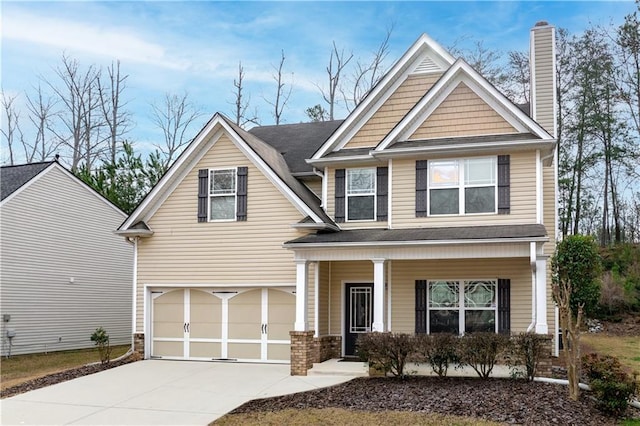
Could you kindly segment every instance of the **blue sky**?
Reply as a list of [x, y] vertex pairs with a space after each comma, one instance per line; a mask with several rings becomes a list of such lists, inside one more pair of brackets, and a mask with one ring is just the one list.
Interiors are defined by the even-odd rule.
[[216, 110], [232, 116], [233, 80], [237, 74], [238, 61], [242, 61], [245, 71], [246, 92], [251, 95], [251, 105], [257, 108], [262, 124], [273, 124], [269, 106], [262, 98], [272, 98], [276, 88], [271, 76], [283, 49], [286, 56], [284, 71], [293, 74], [293, 92], [283, 115], [285, 123], [305, 121], [304, 109], [322, 102], [317, 85], [325, 83], [325, 70], [332, 42], [364, 60], [383, 39], [387, 27], [393, 24], [388, 65], [398, 58], [424, 31], [445, 47], [460, 39], [482, 40], [487, 48], [528, 51], [529, 30], [540, 19], [578, 34], [591, 24], [622, 23], [623, 16], [635, 10], [633, 1], [593, 2], [314, 2], [166, 2], [162, 1], [110, 2], [22, 2], [2, 1], [2, 89], [10, 95], [22, 95], [38, 83], [38, 75], [54, 80], [53, 71], [64, 52], [86, 66], [93, 64], [105, 66], [120, 58], [122, 71], [129, 76], [125, 96], [136, 125], [128, 135], [140, 149], [148, 148], [160, 137], [150, 120], [150, 103], [161, 99], [165, 93], [189, 92], [189, 98], [205, 113], [192, 130], [192, 135]]

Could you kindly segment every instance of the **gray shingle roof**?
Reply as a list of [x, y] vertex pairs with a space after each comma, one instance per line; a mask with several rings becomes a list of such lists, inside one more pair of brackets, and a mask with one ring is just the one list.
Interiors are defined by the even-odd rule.
[[342, 123], [343, 119], [331, 121], [281, 125], [265, 126], [255, 127], [249, 130], [249, 133], [257, 137], [271, 146], [279, 152], [284, 158], [290, 170], [293, 174], [308, 172], [312, 172], [312, 167], [305, 162], [305, 159], [309, 159]]
[[257, 155], [259, 155], [287, 186], [317, 215], [322, 219], [324, 223], [335, 225], [333, 221], [324, 211], [320, 206], [320, 201], [317, 196], [296, 178], [292, 175], [288, 165], [283, 156], [279, 151], [259, 138], [241, 128], [227, 118], [222, 115], [220, 116], [232, 127]]
[[462, 227], [422, 228], [400, 229], [369, 229], [347, 230], [331, 233], [319, 233], [307, 235], [294, 240], [289, 241], [284, 245], [303, 244], [325, 244], [329, 245], [337, 243], [376, 243], [384, 242], [388, 243], [408, 241], [419, 242], [450, 240], [480, 240], [520, 238], [535, 238], [546, 237], [547, 233], [544, 225], [536, 224], [528, 224], [524, 225], [505, 225]]
[[54, 162], [50, 161], [48, 162], [42, 162], [11, 166], [4, 166], [0, 168], [0, 200], [3, 200], [13, 193], [32, 179]]

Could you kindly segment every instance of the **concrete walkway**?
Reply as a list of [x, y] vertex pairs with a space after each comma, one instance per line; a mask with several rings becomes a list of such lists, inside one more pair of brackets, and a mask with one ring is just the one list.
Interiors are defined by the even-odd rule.
[[290, 376], [290, 365], [198, 362], [154, 360], [147, 360], [133, 363], [5, 399], [0, 401], [0, 420], [2, 425], [52, 424], [111, 425], [205, 425], [249, 400], [298, 392], [329, 386], [350, 380], [353, 376], [348, 375]]

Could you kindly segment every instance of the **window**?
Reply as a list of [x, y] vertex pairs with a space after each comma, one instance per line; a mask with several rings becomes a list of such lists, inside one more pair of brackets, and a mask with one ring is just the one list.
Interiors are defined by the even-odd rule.
[[362, 168], [360, 169], [348, 169], [346, 172], [346, 182], [347, 188], [346, 192], [347, 202], [347, 220], [351, 221], [366, 220], [375, 220], [376, 188], [376, 168]]
[[225, 169], [223, 170], [209, 170], [209, 220], [236, 220], [236, 169]]
[[428, 281], [428, 333], [446, 332], [460, 334], [485, 331], [492, 332], [497, 332], [496, 324], [497, 312], [497, 280], [456, 280], [446, 281]]
[[443, 160], [429, 161], [429, 177], [428, 181], [429, 207], [429, 215], [496, 213], [497, 171], [496, 157], [488, 157], [486, 158], [479, 158], [456, 160]]

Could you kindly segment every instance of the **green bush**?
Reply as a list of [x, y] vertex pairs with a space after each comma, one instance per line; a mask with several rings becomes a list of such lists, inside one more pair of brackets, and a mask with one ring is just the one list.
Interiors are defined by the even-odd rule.
[[532, 381], [535, 377], [538, 365], [541, 359], [546, 355], [544, 352], [546, 348], [545, 344], [548, 337], [546, 336], [530, 332], [523, 332], [513, 337], [512, 342], [511, 351], [514, 356], [512, 364], [525, 367], [525, 375], [528, 381]]
[[385, 333], [375, 332], [373, 333], [361, 334], [356, 341], [357, 351], [362, 360], [368, 362], [370, 367], [378, 369], [397, 377], [402, 377], [405, 375], [404, 370], [409, 355], [413, 352], [415, 340], [413, 336], [403, 333]]
[[489, 332], [479, 332], [464, 335], [459, 340], [459, 361], [461, 365], [468, 365], [472, 367], [481, 378], [488, 378], [490, 375], [497, 361], [498, 355], [509, 345], [509, 338], [505, 335]]
[[605, 413], [615, 416], [619, 416], [623, 414], [627, 408], [629, 400], [633, 397], [637, 389], [637, 383], [636, 378], [628, 375], [617, 358], [609, 355], [603, 356], [593, 353], [582, 356], [583, 372], [587, 379], [598, 401], [598, 407]]
[[93, 333], [90, 338], [94, 343], [97, 347], [99, 352], [102, 364], [106, 364], [110, 361], [111, 349], [110, 345], [109, 336], [107, 332], [102, 327], [98, 327]]
[[423, 334], [416, 336], [415, 350], [416, 352], [416, 360], [419, 362], [426, 362], [430, 364], [432, 371], [440, 377], [445, 377], [450, 364], [459, 363], [457, 347], [459, 340], [458, 336], [448, 333], [436, 333], [429, 335]]

